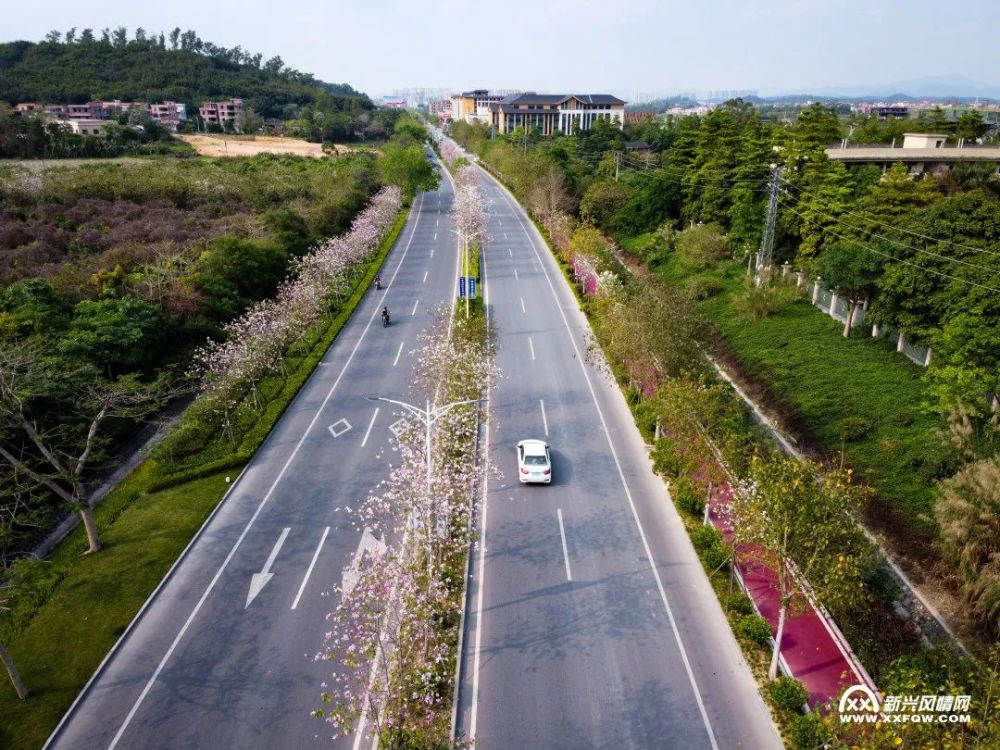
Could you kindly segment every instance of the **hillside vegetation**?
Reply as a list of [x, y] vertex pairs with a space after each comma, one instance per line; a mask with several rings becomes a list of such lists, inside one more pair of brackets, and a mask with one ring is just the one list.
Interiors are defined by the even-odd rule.
[[305, 105], [354, 114], [375, 109], [369, 99], [346, 84], [328, 84], [285, 66], [280, 56], [264, 60], [262, 54], [252, 54], [239, 48], [226, 49], [200, 39], [193, 31], [150, 34], [139, 28], [131, 40], [124, 28], [95, 33], [90, 29], [50, 33], [44, 42], [16, 41], [0, 45], [0, 99], [13, 103], [24, 101], [84, 103], [93, 99], [150, 101], [171, 100], [193, 105], [201, 101], [233, 97], [245, 98], [264, 117], [288, 118]]

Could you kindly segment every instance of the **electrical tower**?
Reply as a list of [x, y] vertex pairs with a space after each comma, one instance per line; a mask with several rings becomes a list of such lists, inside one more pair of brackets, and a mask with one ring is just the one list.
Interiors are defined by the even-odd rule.
[[780, 166], [774, 166], [772, 174], [768, 210], [760, 247], [756, 259], [756, 269], [758, 281], [761, 273], [772, 265], [774, 243], [775, 239], [775, 228], [777, 213], [781, 170]]

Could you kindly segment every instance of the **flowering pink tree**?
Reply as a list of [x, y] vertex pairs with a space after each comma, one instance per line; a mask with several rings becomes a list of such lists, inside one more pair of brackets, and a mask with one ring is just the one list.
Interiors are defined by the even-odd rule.
[[264, 377], [284, 367], [284, 355], [293, 344], [302, 340], [329, 310], [332, 303], [339, 302], [364, 264], [368, 262], [392, 227], [402, 205], [402, 191], [396, 187], [386, 187], [379, 191], [354, 221], [350, 230], [341, 236], [328, 239], [295, 264], [292, 279], [281, 285], [275, 298], [259, 302], [239, 317], [224, 326], [224, 338], [220, 341], [210, 341], [195, 354], [194, 375], [200, 379], [203, 397], [209, 402], [209, 410], [218, 414], [225, 430], [231, 434], [232, 415], [237, 406], [249, 395], [254, 405], [258, 405], [258, 385]]
[[[474, 493], [486, 464], [476, 462], [475, 451], [479, 412], [475, 404], [448, 411], [433, 425], [430, 483], [428, 488], [422, 426], [412, 420], [393, 445], [394, 465], [389, 477], [362, 504], [357, 521], [387, 539], [395, 540], [395, 550], [369, 558], [354, 584], [334, 592], [340, 599], [328, 619], [331, 625], [317, 658], [336, 664], [330, 680], [323, 684], [322, 708], [313, 713], [331, 724], [337, 737], [357, 730], [364, 721], [369, 722], [385, 748], [401, 747], [402, 737], [441, 731], [440, 712], [447, 704], [454, 657], [454, 626], [460, 606], [460, 581], [448, 580], [446, 570], [459, 568], [470, 543]], [[434, 325], [418, 339], [413, 393], [423, 402], [437, 404], [484, 397], [487, 384], [497, 380], [491, 343], [483, 336], [482, 319], [460, 320], [450, 327], [448, 308], [441, 307]], [[451, 565], [426, 565], [428, 555], [438, 562], [453, 561]]]

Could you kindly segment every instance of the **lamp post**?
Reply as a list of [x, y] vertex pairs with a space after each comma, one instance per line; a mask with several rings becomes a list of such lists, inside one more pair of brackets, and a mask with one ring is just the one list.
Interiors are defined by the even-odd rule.
[[386, 402], [402, 407], [409, 413], [423, 421], [425, 429], [426, 493], [425, 507], [426, 549], [429, 581], [432, 574], [433, 562], [431, 543], [432, 471], [432, 426], [441, 417], [452, 409], [458, 406], [482, 402], [486, 399], [472, 399], [458, 401], [432, 408], [430, 398], [425, 401], [425, 409], [399, 400], [376, 396], [369, 396], [367, 400]]

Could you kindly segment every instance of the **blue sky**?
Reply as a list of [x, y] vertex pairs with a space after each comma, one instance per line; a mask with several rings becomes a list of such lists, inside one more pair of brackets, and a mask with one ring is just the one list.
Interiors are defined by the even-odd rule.
[[37, 3], [4, 1], [0, 39], [41, 39], [47, 30], [90, 27], [141, 26], [150, 31], [191, 28], [213, 43], [281, 56], [287, 64], [332, 82], [347, 82], [373, 95], [401, 87], [497, 87], [555, 91], [704, 91], [712, 89], [758, 89], [763, 93], [910, 80], [930, 76], [959, 76], [1000, 85], [991, 38], [1000, 24], [1000, 1], [974, 0], [954, 6], [928, 0], [571, 0], [432, 0], [422, 3], [399, 0], [280, 0], [176, 0], [148, 5], [129, 0], [47, 0]]

